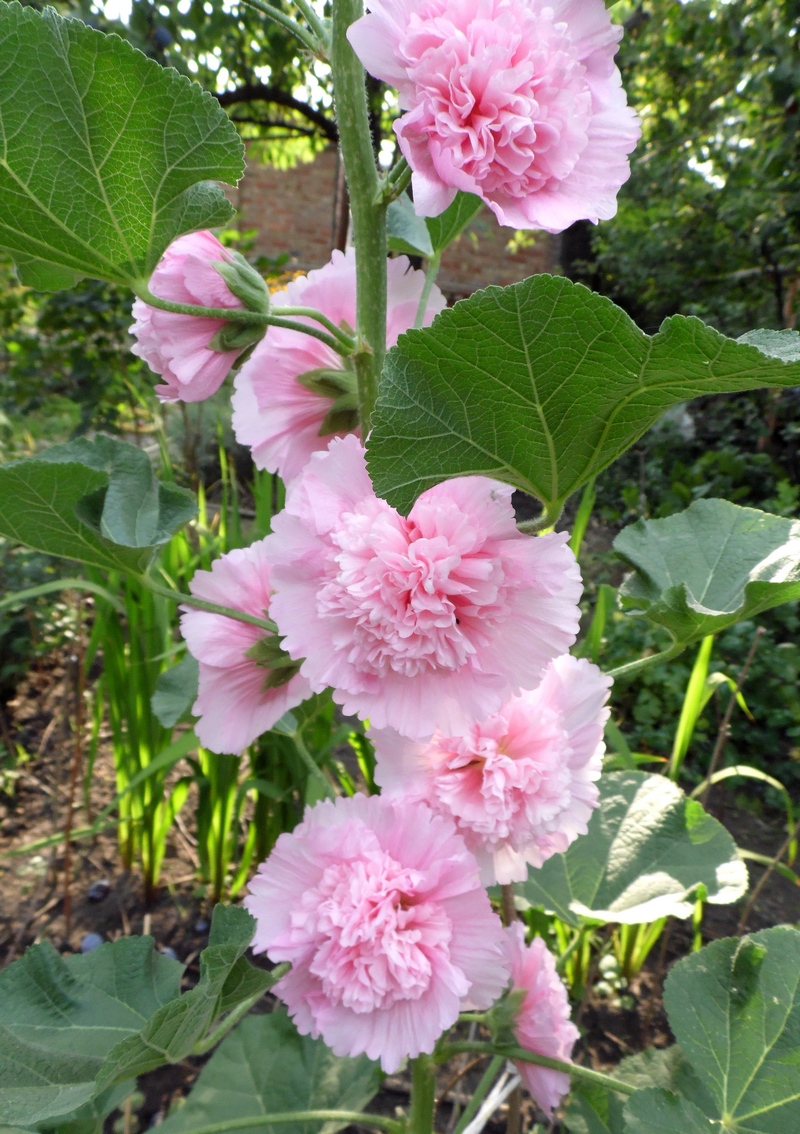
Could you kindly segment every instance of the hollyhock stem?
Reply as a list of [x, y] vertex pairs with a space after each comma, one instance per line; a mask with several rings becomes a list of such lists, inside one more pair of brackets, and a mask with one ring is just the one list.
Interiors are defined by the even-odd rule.
[[373, 153], [364, 72], [347, 38], [347, 28], [363, 15], [362, 0], [335, 0], [333, 7], [333, 27], [331, 57], [335, 104], [341, 151], [350, 198], [356, 259], [358, 345], [354, 358], [358, 387], [360, 423], [364, 438], [368, 435], [385, 353], [387, 292], [386, 271], [387, 244], [386, 231], [386, 202], [381, 200], [381, 182]]
[[275, 1124], [315, 1122], [336, 1122], [340, 1125], [352, 1124], [386, 1131], [390, 1134], [403, 1134], [403, 1125], [397, 1121], [384, 1116], [341, 1110], [296, 1110], [287, 1112], [272, 1113], [234, 1119], [195, 1128], [191, 1134], [227, 1134], [227, 1132], [261, 1126], [267, 1127]]
[[682, 653], [685, 648], [685, 643], [675, 643], [674, 645], [660, 652], [637, 659], [631, 662], [607, 671], [607, 675], [615, 680], [625, 677], [632, 676], [642, 670], [660, 662], [668, 661]]
[[290, 17], [264, 0], [244, 0], [245, 4], [257, 10], [285, 28], [295, 36], [317, 57], [324, 59], [324, 41], [320, 42], [310, 33]]
[[300, 306], [289, 306], [280, 308], [281, 313], [287, 316], [303, 316], [316, 320], [343, 344], [348, 354], [352, 354], [356, 346], [356, 341], [353, 335], [349, 334], [340, 327], [336, 326], [329, 318], [319, 311], [313, 308]]
[[313, 32], [320, 42], [329, 49], [329, 33], [320, 17], [314, 9], [312, 4], [305, 0], [294, 0], [295, 5], [305, 18]]
[[612, 1077], [572, 1063], [548, 1057], [526, 1049], [517, 1047], [496, 1046], [486, 1042], [465, 1040], [453, 1042], [442, 1047], [436, 1054], [436, 1062], [442, 1064], [457, 1054], [468, 1053], [478, 1053], [488, 1055], [500, 1055], [511, 1061], [532, 1063], [568, 1074], [571, 1078], [594, 1084], [627, 1095], [632, 1095], [637, 1088]]
[[302, 310], [302, 313], [316, 319], [321, 323], [329, 325], [336, 336], [308, 325], [275, 315], [252, 311], [242, 308], [218, 308], [174, 302], [160, 298], [154, 294], [145, 286], [136, 291], [138, 297], [150, 306], [172, 313], [208, 318], [222, 319], [229, 323], [249, 325], [274, 326], [304, 333], [320, 340], [340, 355], [346, 355], [353, 352], [354, 344], [349, 336], [333, 325], [321, 314], [310, 309]]
[[422, 328], [428, 301], [430, 294], [438, 273], [441, 261], [441, 251], [438, 251], [430, 258], [426, 272], [425, 284], [420, 300], [414, 325], [416, 329]]
[[175, 602], [251, 624], [261, 628], [270, 633], [277, 633], [277, 628], [274, 622], [269, 619], [256, 617], [238, 609], [231, 608], [208, 601], [189, 593], [184, 593], [168, 587], [163, 586], [147, 575], [134, 575], [138, 582], [155, 594]]
[[435, 1097], [435, 1070], [436, 1064], [431, 1056], [423, 1054], [411, 1061], [412, 1084], [411, 1091], [411, 1106], [407, 1130], [409, 1134], [431, 1134], [433, 1127], [433, 1121]]
[[525, 534], [541, 534], [553, 528], [560, 518], [562, 511], [562, 507], [560, 504], [556, 506], [547, 506], [541, 515], [531, 520], [523, 521], [517, 524], [518, 530]]

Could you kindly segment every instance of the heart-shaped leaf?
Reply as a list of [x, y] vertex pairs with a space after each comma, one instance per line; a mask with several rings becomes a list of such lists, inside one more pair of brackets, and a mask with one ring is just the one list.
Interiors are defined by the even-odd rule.
[[646, 335], [608, 299], [563, 278], [539, 275], [506, 288], [488, 287], [440, 314], [429, 329], [409, 331], [387, 355], [368, 448], [368, 460], [376, 492], [405, 513], [422, 491], [447, 478], [478, 473], [500, 479], [539, 498], [552, 511], [558, 511], [566, 498], [623, 453], [673, 404], [704, 394], [800, 384], [800, 362], [785, 362], [755, 346], [729, 340], [694, 317], [669, 317], [655, 336]]
[[95, 1082], [108, 1052], [122, 1037], [140, 1031], [155, 1012], [179, 996], [182, 965], [157, 953], [150, 937], [129, 937], [105, 945], [86, 955], [62, 957], [47, 942], [30, 948], [23, 957], [0, 973], [0, 1122], [26, 1126], [69, 1113], [88, 1103], [95, 1090]]
[[688, 917], [693, 910], [693, 895], [702, 884], [711, 903], [735, 902], [746, 890], [748, 873], [727, 830], [666, 777], [630, 771], [605, 774], [600, 778], [600, 804], [591, 817], [586, 835], [578, 838], [564, 854], [554, 855], [539, 869], [529, 868], [527, 881], [519, 886], [519, 894], [533, 905], [543, 907], [571, 925], [579, 925], [583, 919], [630, 924], [649, 922], [667, 916]]
[[[700, 1086], [687, 1094], [704, 1118], [705, 1126], [698, 1126], [696, 1116], [685, 1110], [686, 1122], [663, 1128], [694, 1134], [695, 1129], [737, 1131], [748, 1134], [786, 1134], [800, 1129], [800, 931], [780, 925], [742, 938], [721, 939], [676, 963], [665, 983], [664, 1002], [671, 1028]], [[629, 1127], [631, 1134], [651, 1134], [663, 1127], [645, 1125], [646, 1100], [642, 1100], [643, 1117], [636, 1120], [641, 1124]]]
[[185, 490], [156, 480], [146, 453], [131, 445], [98, 435], [93, 441], [83, 439], [48, 449], [36, 458], [0, 465], [0, 535], [49, 554], [74, 559], [108, 569], [121, 569], [138, 573], [147, 568], [156, 547], [164, 543], [196, 513], [196, 499]]
[[[203, 1070], [186, 1103], [162, 1124], [163, 1134], [189, 1134], [208, 1125], [253, 1117], [253, 1126], [239, 1126], [239, 1134], [262, 1134], [270, 1125], [264, 1120], [271, 1114], [318, 1109], [361, 1110], [377, 1091], [381, 1078], [378, 1065], [365, 1057], [356, 1059], [336, 1058], [323, 1041], [300, 1036], [285, 1013], [277, 1011], [269, 1014], [249, 1017], [223, 1043]], [[322, 1128], [330, 1134], [347, 1123], [282, 1122], [275, 1129], [291, 1134], [314, 1134]]]
[[4, 140], [0, 161], [0, 246], [12, 253], [24, 281], [40, 289], [63, 289], [85, 274], [123, 284], [145, 283], [167, 245], [182, 233], [223, 224], [234, 214], [231, 206], [212, 179], [235, 185], [243, 171], [243, 147], [235, 128], [214, 97], [172, 69], [160, 66], [117, 36], [102, 34], [77, 19], [63, 19], [50, 7], [39, 13], [32, 7], [0, 2], [0, 132]]
[[[720, 1134], [721, 1128], [718, 1123], [712, 1122], [689, 1100], [662, 1089], [652, 1088], [636, 1092], [626, 1103], [624, 1108], [625, 1134], [716, 1134]], [[730, 1131], [736, 1127], [727, 1127]]]
[[635, 570], [619, 590], [623, 606], [666, 628], [677, 643], [687, 644], [765, 610], [800, 597], [800, 523], [722, 500], [698, 500], [683, 512], [658, 520], [640, 520], [622, 531], [614, 540], [614, 548]]

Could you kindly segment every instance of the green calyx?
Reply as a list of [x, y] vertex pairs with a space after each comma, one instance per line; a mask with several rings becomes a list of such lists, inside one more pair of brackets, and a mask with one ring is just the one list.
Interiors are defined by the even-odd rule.
[[526, 995], [525, 990], [517, 988], [511, 988], [491, 1009], [486, 1015], [486, 1025], [489, 1029], [496, 1046], [516, 1046], [518, 1042], [514, 1030], [515, 1023]]
[[237, 251], [228, 251], [229, 260], [213, 261], [213, 266], [220, 275], [233, 295], [240, 299], [247, 309], [262, 314], [270, 314], [270, 295], [264, 280], [252, 265]]
[[247, 657], [265, 670], [265, 675], [262, 688], [263, 691], [280, 687], [286, 684], [299, 672], [302, 662], [293, 660], [281, 645], [282, 639], [275, 635], [268, 634], [258, 640], [245, 652]]
[[359, 426], [358, 397], [356, 376], [351, 370], [320, 368], [299, 375], [296, 380], [311, 392], [332, 399], [332, 404], [321, 424], [318, 432], [319, 436], [350, 432]]

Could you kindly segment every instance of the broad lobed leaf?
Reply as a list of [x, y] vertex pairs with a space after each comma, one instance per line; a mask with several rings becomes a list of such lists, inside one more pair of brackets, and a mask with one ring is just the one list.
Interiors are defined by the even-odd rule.
[[78, 1124], [100, 1119], [126, 1095], [138, 1073], [184, 1059], [224, 1014], [263, 993], [276, 979], [271, 973], [252, 967], [242, 956], [252, 937], [255, 922], [244, 909], [217, 905], [214, 914], [209, 945], [201, 955], [201, 979], [192, 991], [180, 995], [182, 965], [156, 952], [151, 937], [125, 937], [85, 955], [61, 957], [49, 944], [36, 945], [0, 974], [0, 1123], [24, 1127]]
[[676, 642], [687, 644], [765, 610], [800, 597], [800, 522], [713, 499], [696, 501], [685, 511], [660, 520], [640, 520], [622, 531], [614, 541], [614, 549], [635, 569], [619, 590], [623, 607], [665, 627]]
[[533, 905], [543, 907], [575, 927], [584, 919], [631, 924], [653, 921], [666, 916], [688, 917], [693, 909], [693, 893], [703, 884], [709, 902], [732, 903], [746, 891], [747, 873], [732, 839], [724, 827], [666, 777], [630, 771], [609, 773], [599, 778], [600, 802], [589, 823], [587, 835], [578, 838], [564, 854], [554, 855], [539, 869], [529, 868], [527, 881], [518, 886], [520, 895]]
[[539, 275], [506, 288], [488, 287], [440, 314], [430, 328], [407, 332], [387, 356], [368, 448], [368, 462], [377, 493], [406, 513], [420, 492], [449, 477], [477, 474], [498, 478], [535, 496], [553, 510], [636, 441], [671, 405], [704, 394], [800, 384], [800, 361], [784, 361], [786, 351], [763, 353], [761, 338], [755, 346], [728, 339], [694, 317], [672, 316], [652, 338], [639, 330], [628, 316], [608, 299], [563, 278]]
[[35, 458], [0, 465], [0, 535], [52, 555], [74, 559], [107, 569], [120, 569], [137, 573], [146, 570], [156, 547], [165, 542], [197, 513], [194, 497], [184, 490], [156, 479], [146, 454], [132, 445], [101, 436], [91, 441], [84, 439], [52, 447]]
[[68, 287], [84, 274], [124, 284], [147, 280], [166, 246], [182, 233], [223, 224], [234, 214], [231, 206], [212, 179], [235, 185], [243, 171], [243, 146], [231, 121], [213, 96], [172, 69], [164, 68], [115, 35], [105, 35], [76, 19], [63, 19], [50, 7], [41, 13], [15, 3], [0, 2], [0, 132], [5, 140], [0, 160], [0, 246], [12, 253], [24, 282], [46, 290]]

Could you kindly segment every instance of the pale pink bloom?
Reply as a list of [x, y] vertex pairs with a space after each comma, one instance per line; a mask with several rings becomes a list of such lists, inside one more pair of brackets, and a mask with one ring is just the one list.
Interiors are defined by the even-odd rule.
[[481, 196], [503, 225], [560, 232], [578, 219], [608, 219], [616, 213], [616, 194], [629, 175], [628, 157], [640, 135], [639, 119], [628, 106], [614, 57], [623, 29], [612, 24], [602, 0], [369, 0], [370, 13], [351, 25], [347, 35], [367, 71], [398, 89], [401, 109], [407, 111], [395, 124], [399, 145], [412, 170], [415, 211], [424, 216], [437, 216], [451, 203], [458, 189]]
[[503, 930], [478, 879], [477, 865], [450, 821], [434, 815], [425, 805], [359, 795], [316, 804], [293, 832], [280, 836], [271, 855], [251, 881], [245, 905], [258, 922], [252, 947], [275, 962], [290, 961], [292, 969], [273, 989], [286, 1004], [300, 1033], [323, 1038], [337, 1056], [366, 1055], [381, 1062], [387, 1072], [396, 1071], [404, 1058], [431, 1052], [439, 1036], [452, 1025], [463, 1008], [488, 1009], [505, 988], [509, 974]]
[[[521, 1047], [537, 1054], [571, 1063], [572, 1048], [580, 1035], [570, 1018], [570, 1009], [566, 990], [557, 973], [554, 959], [541, 937], [536, 937], [526, 949], [524, 930], [518, 921], [505, 930], [511, 970], [512, 990], [524, 991], [525, 995], [513, 1026], [517, 1041]], [[518, 1061], [516, 1066], [529, 1093], [549, 1118], [571, 1086], [569, 1074], [530, 1063]]]
[[554, 853], [562, 853], [581, 834], [586, 834], [588, 820], [599, 799], [596, 781], [601, 773], [604, 750], [603, 731], [610, 710], [605, 706], [612, 681], [590, 662], [563, 655], [551, 663], [537, 688], [510, 699], [499, 712], [452, 737], [437, 732], [429, 741], [413, 741], [392, 730], [371, 730], [377, 761], [375, 779], [387, 793], [426, 800], [435, 811], [452, 817], [480, 865], [484, 885], [526, 880], [528, 863], [537, 868]]
[[[203, 400], [215, 393], [234, 364], [240, 351], [219, 352], [210, 348], [209, 343], [226, 324], [225, 320], [162, 311], [137, 298], [131, 308], [135, 321], [129, 330], [136, 340], [131, 352], [142, 358], [164, 382], [154, 389], [160, 400], [194, 402]], [[181, 236], [169, 246], [153, 272], [149, 286], [152, 293], [160, 298], [178, 303], [217, 308], [242, 308], [243, 304], [229, 289], [212, 262], [229, 260], [227, 251], [211, 232], [202, 231]]]
[[267, 543], [272, 569], [272, 613], [291, 657], [304, 659], [301, 670], [315, 692], [330, 687], [345, 713], [368, 717], [376, 728], [393, 728], [407, 736], [426, 738], [438, 729], [453, 736], [499, 709], [518, 688], [535, 685], [551, 659], [566, 651], [575, 639], [579, 622], [580, 573], [564, 532], [533, 538], [516, 529], [510, 487], [484, 477], [466, 477], [439, 484], [420, 495], [407, 519], [373, 493], [360, 440], [351, 435], [331, 442], [328, 452], [314, 455], [301, 476], [290, 487], [285, 511], [276, 517]]
[[[311, 695], [307, 681], [296, 672], [287, 682], [276, 687], [265, 687], [271, 671], [246, 655], [263, 639], [272, 637], [269, 632], [254, 625], [192, 607], [182, 606], [181, 630], [190, 652], [199, 662], [199, 681], [198, 696], [192, 710], [199, 718], [194, 729], [202, 744], [217, 753], [237, 753], [274, 725], [281, 716]], [[190, 583], [190, 591], [197, 597], [260, 617], [268, 617], [270, 600], [270, 566], [265, 550], [265, 540], [261, 540], [243, 549], [236, 549], [215, 560], [210, 571], [197, 571]]]
[[[233, 426], [238, 441], [251, 447], [255, 466], [277, 473], [288, 483], [300, 473], [313, 452], [324, 451], [333, 436], [342, 436], [344, 431], [319, 433], [333, 402], [329, 397], [311, 391], [297, 381], [298, 376], [320, 368], [343, 371], [343, 358], [317, 339], [303, 333], [272, 326], [236, 375], [233, 402]], [[312, 306], [339, 326], [354, 330], [356, 323], [355, 251], [351, 248], [344, 253], [335, 250], [330, 263], [290, 282], [285, 290], [272, 295], [274, 313], [279, 316], [281, 306]], [[425, 281], [425, 273], [411, 268], [407, 257], [399, 256], [387, 261], [387, 347], [394, 346], [399, 335], [413, 326]], [[428, 325], [447, 304], [441, 291], [434, 285], [427, 303], [424, 325]], [[297, 319], [318, 327], [310, 319]]]

